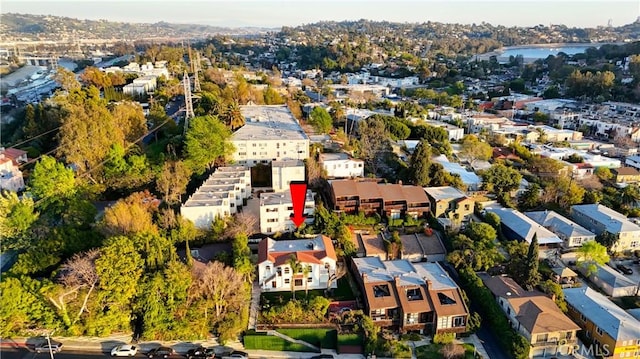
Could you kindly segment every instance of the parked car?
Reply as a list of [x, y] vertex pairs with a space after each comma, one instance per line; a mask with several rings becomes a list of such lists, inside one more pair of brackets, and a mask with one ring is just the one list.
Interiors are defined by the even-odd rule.
[[623, 273], [627, 275], [629, 275], [633, 274], [633, 270], [630, 268], [622, 264], [617, 264], [616, 267]]
[[191, 349], [187, 352], [186, 357], [189, 359], [211, 359], [215, 358], [215, 353], [213, 349], [211, 348], [197, 347], [199, 348]]
[[223, 357], [223, 359], [248, 359], [248, 354], [244, 352], [239, 351], [235, 351], [230, 354], [226, 356]]
[[57, 353], [61, 351], [62, 349], [63, 344], [59, 342], [51, 341], [45, 341], [35, 346], [34, 350], [38, 353], [46, 353], [50, 352]]
[[175, 353], [175, 352], [172, 348], [168, 347], [161, 347], [163, 346], [156, 348], [147, 353], [148, 358], [154, 359], [155, 358], [167, 358]]
[[119, 356], [117, 357], [126, 356], [134, 356], [136, 355], [138, 351], [138, 347], [131, 345], [120, 345], [115, 347], [110, 351], [111, 356]]

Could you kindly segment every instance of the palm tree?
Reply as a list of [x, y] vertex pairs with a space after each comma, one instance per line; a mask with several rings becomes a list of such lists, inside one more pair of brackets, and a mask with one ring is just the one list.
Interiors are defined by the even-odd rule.
[[640, 200], [640, 188], [635, 185], [628, 185], [622, 190], [621, 195], [621, 201], [622, 205], [628, 208], [633, 208], [637, 207], [638, 203]]
[[308, 298], [308, 277], [311, 272], [312, 269], [311, 266], [307, 265], [306, 264], [303, 268], [303, 279], [305, 286], [305, 298], [309, 299]]
[[239, 104], [235, 101], [230, 102], [228, 105], [224, 115], [225, 120], [224, 122], [232, 129], [230, 130], [235, 130], [245, 125], [245, 118], [240, 111]]
[[301, 263], [299, 262], [294, 254], [292, 254], [286, 263], [291, 267], [292, 275], [290, 283], [291, 287], [292, 295], [292, 297], [295, 301], [295, 280], [294, 278], [297, 273], [302, 271], [303, 269]]

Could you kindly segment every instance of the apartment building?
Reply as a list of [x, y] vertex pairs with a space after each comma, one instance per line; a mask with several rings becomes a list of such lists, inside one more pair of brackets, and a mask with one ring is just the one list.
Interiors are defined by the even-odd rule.
[[571, 288], [563, 290], [568, 309], [568, 315], [578, 324], [595, 346], [594, 354], [600, 355], [605, 358], [634, 358], [640, 355], [640, 321], [612, 302], [605, 296], [587, 286], [576, 288]]
[[278, 105], [258, 106], [249, 105], [239, 107], [247, 123], [233, 134], [231, 140], [235, 148], [232, 158], [239, 164], [251, 167], [258, 163], [266, 164], [280, 160], [303, 160], [309, 157], [309, 139], [298, 122], [293, 116], [286, 105]]
[[243, 206], [244, 202], [251, 194], [251, 181], [250, 172], [247, 168], [240, 166], [234, 167], [219, 167], [182, 205], [180, 210], [183, 217], [190, 220], [199, 228], [208, 228], [217, 217], [225, 217], [237, 213], [238, 208]]
[[475, 201], [459, 190], [457, 188], [449, 186], [443, 186], [439, 187], [425, 187], [424, 189], [430, 201], [431, 215], [437, 218], [442, 217], [463, 221], [469, 217], [474, 211]]
[[640, 172], [636, 168], [632, 167], [622, 167], [620, 168], [612, 169], [611, 172], [613, 174], [615, 183], [618, 184], [630, 184], [640, 182]]
[[524, 215], [545, 228], [556, 234], [559, 238], [563, 240], [563, 245], [565, 248], [578, 247], [584, 243], [591, 240], [595, 240], [596, 235], [585, 228], [553, 211], [544, 210], [546, 211], [537, 211], [525, 212]]
[[305, 172], [305, 166], [303, 160], [280, 160], [276, 161], [272, 161], [272, 187], [275, 192], [281, 192], [289, 190], [291, 181], [304, 181], [306, 177]]
[[574, 221], [597, 235], [608, 232], [617, 236], [619, 240], [610, 248], [614, 252], [619, 252], [640, 249], [640, 227], [627, 219], [627, 217], [609, 208], [599, 204], [588, 204], [584, 205], [575, 205], [571, 207], [571, 216]]
[[430, 120], [428, 120], [423, 122], [431, 126], [440, 128], [444, 129], [447, 133], [449, 141], [457, 141], [461, 140], [464, 136], [464, 129], [454, 125], [445, 122]]
[[351, 213], [363, 212], [366, 214], [371, 214], [375, 213], [386, 216], [392, 219], [401, 218], [406, 215], [416, 218], [421, 216], [429, 211], [429, 201], [422, 187], [396, 184], [381, 184], [370, 181], [342, 180], [334, 180], [330, 182], [331, 189], [330, 198], [332, 202], [332, 208], [336, 211]]
[[507, 238], [531, 243], [535, 234], [539, 245], [540, 251], [539, 253], [541, 257], [547, 257], [548, 255], [555, 254], [556, 249], [564, 242], [557, 235], [525, 215], [521, 212], [513, 209], [501, 208], [485, 208], [488, 213], [494, 213], [500, 217], [500, 221], [503, 234]]
[[320, 156], [320, 163], [327, 174], [328, 178], [345, 178], [364, 177], [364, 161], [351, 158], [347, 153], [322, 153]]
[[[337, 257], [330, 237], [319, 235], [312, 239], [283, 240], [279, 241], [269, 238], [263, 239], [258, 246], [258, 282], [263, 291], [282, 291], [305, 290], [337, 288], [336, 271], [336, 265]], [[301, 270], [294, 274], [290, 263], [292, 260], [301, 264]]]
[[468, 310], [462, 298], [461, 292], [455, 283], [438, 263], [412, 263], [406, 260], [382, 261], [379, 257], [353, 258], [352, 264], [353, 270], [357, 274], [356, 279], [364, 295], [365, 301], [365, 313], [373, 319], [375, 324], [384, 327], [397, 327], [403, 332], [418, 332], [431, 335], [442, 333], [463, 333], [467, 331]]
[[[268, 234], [272, 234], [278, 232], [291, 231], [295, 231], [296, 228], [290, 217], [293, 213], [293, 205], [290, 190], [277, 193], [262, 193], [260, 196], [260, 227], [261, 233]], [[314, 193], [309, 189], [306, 194], [304, 210], [305, 219], [305, 223], [313, 223], [313, 216], [315, 212], [315, 208]]]
[[507, 317], [511, 326], [531, 343], [530, 358], [541, 357], [547, 357], [555, 355], [571, 355], [577, 342], [577, 331], [581, 328], [562, 312], [551, 298], [538, 291], [526, 291], [522, 288], [511, 278], [503, 276], [491, 277], [487, 275], [480, 275], [483, 281]]

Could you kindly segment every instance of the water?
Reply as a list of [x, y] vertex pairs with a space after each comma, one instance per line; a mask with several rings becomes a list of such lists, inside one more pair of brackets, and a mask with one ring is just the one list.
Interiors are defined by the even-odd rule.
[[525, 58], [530, 59], [544, 59], [551, 55], [556, 55], [561, 52], [572, 55], [585, 52], [587, 48], [594, 47], [598, 48], [600, 45], [592, 44], [587, 44], [583, 45], [559, 45], [555, 47], [519, 47], [521, 48], [506, 47], [504, 51], [498, 57], [507, 57], [521, 55]]

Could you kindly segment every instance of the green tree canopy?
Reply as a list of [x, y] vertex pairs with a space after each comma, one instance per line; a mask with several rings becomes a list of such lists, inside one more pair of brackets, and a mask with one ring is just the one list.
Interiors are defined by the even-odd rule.
[[76, 181], [73, 170], [67, 168], [61, 163], [56, 161], [53, 157], [47, 156], [42, 156], [40, 160], [35, 166], [31, 176], [28, 189], [37, 200], [46, 203], [54, 202], [63, 198], [68, 198], [74, 195], [77, 191]]
[[431, 147], [426, 140], [421, 140], [418, 144], [414, 152], [411, 157], [409, 166], [410, 176], [412, 183], [418, 186], [426, 186], [430, 184]]
[[461, 149], [459, 154], [461, 158], [463, 158], [467, 160], [472, 167], [476, 161], [481, 160], [485, 161], [490, 159], [492, 155], [492, 147], [488, 143], [480, 141], [477, 136], [473, 135], [466, 135], [462, 140]]
[[325, 134], [330, 132], [333, 126], [332, 119], [330, 115], [324, 108], [320, 106], [314, 107], [309, 116], [309, 122], [313, 127], [316, 132], [321, 133], [325, 133]]
[[24, 196], [20, 199], [15, 192], [4, 192], [0, 194], [0, 236], [2, 239], [2, 244], [3, 250], [15, 249], [16, 250], [27, 249], [32, 243], [32, 236], [29, 235], [29, 231], [34, 222], [38, 219], [39, 213], [35, 210], [33, 201], [30, 197]]
[[515, 169], [508, 167], [501, 163], [492, 165], [489, 169], [482, 172], [481, 175], [483, 179], [483, 185], [486, 190], [495, 192], [497, 194], [501, 195], [516, 189], [519, 185], [522, 178], [521, 174]]
[[229, 141], [231, 134], [230, 130], [214, 116], [199, 116], [190, 120], [188, 129], [185, 138], [185, 143], [186, 161], [195, 173], [199, 174], [203, 173], [205, 169], [210, 167], [219, 158], [224, 158], [230, 155], [234, 150], [233, 145]]
[[595, 241], [586, 241], [577, 251], [577, 264], [582, 267], [586, 269], [589, 276], [597, 271], [597, 265], [605, 265], [610, 259], [607, 253], [607, 248], [603, 245]]

